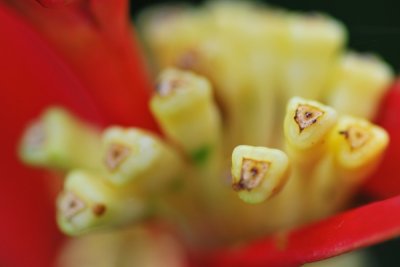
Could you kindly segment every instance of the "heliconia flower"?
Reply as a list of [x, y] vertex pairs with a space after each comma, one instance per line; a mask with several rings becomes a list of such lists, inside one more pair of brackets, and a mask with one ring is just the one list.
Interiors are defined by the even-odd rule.
[[[63, 238], [56, 228], [52, 203], [61, 185], [52, 177], [59, 174], [32, 170], [21, 164], [16, 154], [17, 146], [24, 128], [35, 117], [47, 107], [56, 105], [65, 107], [75, 114], [99, 127], [115, 124], [138, 127], [155, 132], [159, 132], [148, 106], [151, 85], [138, 44], [134, 41], [128, 18], [127, 0], [106, 1], [52, 0], [36, 1], [32, 0], [20, 1], [2, 0], [0, 4], [0, 33], [2, 37], [0, 48], [3, 52], [0, 61], [0, 98], [3, 108], [0, 118], [2, 123], [2, 185], [0, 197], [3, 218], [0, 229], [0, 266], [15, 267], [31, 266], [35, 267], [52, 266]], [[235, 249], [227, 248], [204, 254], [199, 253], [199, 259], [194, 258], [204, 266], [294, 266], [331, 257], [389, 239], [400, 234], [400, 203], [398, 197], [394, 197], [364, 206], [289, 232], [283, 237], [279, 235], [267, 237]], [[400, 83], [396, 83], [388, 93], [381, 107], [377, 121], [388, 131], [391, 141], [382, 165], [373, 178], [366, 183], [365, 190], [381, 198], [391, 197], [400, 193], [400, 180], [397, 176], [398, 170], [398, 151], [400, 136], [399, 121]], [[204, 151], [202, 144], [195, 144], [188, 137], [186, 150], [193, 153], [193, 159], [201, 162]], [[109, 132], [106, 140], [122, 138], [123, 134], [116, 128]], [[117, 159], [110, 157], [109, 168], [119, 163]], [[104, 212], [102, 206], [97, 206], [97, 213]], [[219, 131], [211, 126], [205, 132]], [[169, 115], [161, 112], [158, 117]], [[75, 177], [87, 177], [78, 173]]]

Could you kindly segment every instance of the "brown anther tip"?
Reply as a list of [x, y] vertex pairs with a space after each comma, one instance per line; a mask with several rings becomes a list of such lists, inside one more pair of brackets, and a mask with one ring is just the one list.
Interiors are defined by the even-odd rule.
[[349, 135], [348, 131], [344, 130], [342, 130], [338, 132], [339, 134], [344, 136], [346, 138], [344, 139], [348, 139]]
[[297, 107], [296, 112], [294, 119], [299, 127], [300, 132], [301, 132], [305, 129], [316, 123], [320, 117], [324, 114], [324, 112], [317, 108], [309, 105], [305, 105], [301, 104]]
[[46, 134], [43, 123], [39, 122], [35, 122], [29, 127], [25, 136], [25, 145], [31, 149], [36, 149], [41, 148], [44, 144], [46, 140]]
[[194, 50], [195, 49], [190, 49], [182, 54], [178, 59], [176, 63], [176, 66], [180, 68], [188, 70], [192, 70], [195, 69], [196, 65], [198, 65], [199, 59], [199, 55], [198, 51]]
[[102, 216], [104, 214], [106, 210], [106, 206], [104, 204], [98, 203], [99, 204], [95, 204], [92, 208], [92, 212], [98, 217]]
[[64, 216], [69, 220], [81, 212], [86, 208], [86, 206], [85, 202], [73, 193], [71, 192], [67, 192], [63, 194], [59, 207]]
[[250, 191], [255, 188], [259, 186], [262, 180], [265, 176], [268, 170], [271, 163], [266, 161], [260, 161], [252, 159], [243, 158], [242, 165], [241, 175], [240, 180], [232, 185], [232, 188], [236, 191], [240, 191], [245, 190]]
[[241, 179], [238, 183], [233, 183], [232, 186], [233, 190], [236, 191], [241, 191], [246, 189], [244, 184], [243, 183]]
[[156, 86], [156, 91], [159, 96], [165, 97], [170, 95], [180, 87], [181, 87], [183, 83], [182, 79], [180, 79], [176, 77], [176, 78], [164, 80], [159, 82]]
[[343, 131], [339, 131], [339, 134], [343, 135], [347, 141], [349, 145], [352, 150], [360, 148], [365, 145], [368, 141], [370, 137], [369, 131], [361, 127], [353, 125], [348, 128], [348, 129]]
[[111, 144], [108, 149], [106, 153], [105, 160], [105, 164], [110, 171], [113, 171], [118, 168], [119, 165], [128, 157], [131, 152], [131, 150], [127, 147], [120, 144]]

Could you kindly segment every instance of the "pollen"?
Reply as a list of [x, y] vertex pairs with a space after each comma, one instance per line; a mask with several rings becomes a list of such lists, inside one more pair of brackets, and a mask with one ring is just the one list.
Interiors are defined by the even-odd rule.
[[105, 159], [105, 163], [107, 167], [110, 171], [112, 171], [116, 170], [125, 159], [130, 155], [131, 151], [129, 148], [120, 144], [111, 144], [108, 149]]
[[315, 107], [308, 105], [299, 105], [296, 111], [295, 117], [294, 118], [299, 127], [300, 131], [300, 132], [316, 123], [320, 117], [324, 114], [321, 110]]
[[260, 161], [252, 159], [243, 158], [242, 165], [241, 176], [239, 182], [234, 184], [233, 185], [234, 190], [238, 191], [245, 190], [250, 191], [255, 188], [259, 186], [268, 171], [271, 163], [266, 161]]
[[370, 138], [370, 134], [368, 130], [364, 128], [355, 125], [351, 126], [346, 130], [342, 131], [338, 133], [344, 136], [348, 143], [352, 151], [353, 150], [358, 149], [365, 145], [368, 141]]
[[86, 205], [84, 201], [72, 192], [67, 192], [62, 195], [61, 200], [59, 204], [59, 208], [63, 215], [69, 220], [73, 219], [72, 218], [86, 209]]

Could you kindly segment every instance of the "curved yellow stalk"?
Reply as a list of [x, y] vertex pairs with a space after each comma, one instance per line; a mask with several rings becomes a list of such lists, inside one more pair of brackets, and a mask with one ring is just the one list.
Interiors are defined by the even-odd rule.
[[66, 171], [75, 168], [85, 168], [93, 170], [100, 169], [100, 134], [98, 130], [76, 118], [67, 111], [59, 107], [53, 107], [46, 110], [37, 121], [32, 124], [25, 132], [19, 148], [19, 153], [20, 157], [25, 163], [36, 166], [58, 169]]
[[160, 124], [164, 132], [170, 140], [181, 148], [185, 153], [195, 164], [200, 165], [210, 162], [209, 158], [220, 150], [221, 140], [221, 120], [219, 112], [213, 99], [213, 94], [210, 83], [204, 78], [193, 73], [176, 69], [168, 69], [160, 74], [157, 85], [157, 92], [152, 98], [150, 104], [153, 113]]
[[144, 219], [150, 214], [151, 206], [135, 195], [119, 190], [109, 184], [101, 177], [86, 171], [77, 170], [69, 173], [66, 178], [63, 191], [60, 194], [57, 201], [57, 218], [58, 224], [62, 231], [70, 235], [77, 235], [100, 228], [106, 228], [124, 225], [130, 223], [136, 223]]
[[286, 99], [292, 96], [299, 96], [311, 99], [319, 99], [323, 93], [323, 89], [326, 85], [331, 71], [337, 62], [340, 53], [346, 41], [346, 31], [344, 26], [339, 22], [330, 17], [320, 14], [312, 14], [308, 15], [298, 14], [292, 14], [289, 21], [288, 52], [286, 56], [282, 79], [282, 86], [287, 95]]
[[181, 179], [182, 163], [181, 159], [175, 150], [154, 135], [143, 130], [132, 128], [111, 127], [105, 130], [102, 137], [103, 157], [103, 164], [105, 172], [105, 178], [111, 183], [119, 187], [127, 187], [140, 188], [143, 192], [147, 192], [151, 194], [158, 192], [164, 192], [178, 180]]
[[328, 104], [335, 108], [339, 113], [344, 114], [361, 117], [371, 120], [375, 118], [380, 101], [384, 94], [389, 89], [389, 85], [393, 79], [393, 72], [390, 66], [385, 62], [376, 56], [358, 54], [354, 52], [348, 52], [342, 56], [338, 65], [331, 85], [328, 92], [327, 100]]
[[284, 120], [284, 129], [286, 145], [286, 150], [294, 165], [306, 172], [312, 170], [326, 151], [327, 139], [337, 120], [337, 115], [335, 110], [316, 101], [308, 100], [294, 96], [289, 102]]
[[289, 160], [285, 153], [279, 150], [262, 147], [254, 147], [241, 145], [235, 148], [232, 154], [232, 185], [234, 190], [238, 192], [239, 197], [246, 202], [254, 204], [262, 202], [272, 197], [280, 191], [286, 183], [289, 173]]

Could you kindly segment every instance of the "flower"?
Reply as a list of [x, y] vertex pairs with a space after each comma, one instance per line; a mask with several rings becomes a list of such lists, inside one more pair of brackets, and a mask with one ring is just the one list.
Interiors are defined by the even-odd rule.
[[[2, 123], [8, 127], [2, 135], [4, 152], [7, 157], [3, 161], [5, 173], [3, 183], [2, 203], [7, 203], [3, 208], [10, 219], [5, 221], [0, 233], [3, 240], [0, 251], [0, 262], [6, 266], [48, 266], [52, 260], [59, 237], [49, 217], [52, 213], [44, 188], [47, 181], [42, 178], [42, 174], [23, 167], [15, 157], [15, 147], [22, 129], [28, 121], [49, 104], [61, 104], [85, 118], [100, 125], [118, 124], [139, 126], [151, 130], [157, 129], [146, 106], [149, 97], [146, 89], [150, 87], [136, 48], [132, 48], [129, 29], [126, 19], [126, 1], [115, 1], [108, 3], [101, 1], [74, 3], [56, 10], [44, 9], [34, 1], [0, 3], [0, 21], [9, 28], [0, 28], [2, 36], [9, 36], [8, 41], [0, 43], [3, 51], [8, 51], [1, 62], [3, 71], [0, 81], [0, 86], [4, 89], [1, 97], [6, 114], [2, 114]], [[266, 264], [294, 265], [324, 258], [387, 239], [399, 233], [400, 218], [392, 215], [400, 208], [397, 197], [349, 212], [294, 232], [290, 235], [284, 250], [279, 253], [265, 254], [266, 251], [274, 250], [274, 239], [268, 239], [235, 253], [223, 251], [210, 258], [210, 262], [232, 267], [232, 261], [239, 265]], [[395, 145], [398, 135], [396, 117], [392, 118], [399, 96], [398, 89], [393, 89], [383, 108], [380, 120], [389, 132]], [[368, 188], [386, 196], [397, 192], [393, 186], [387, 187], [382, 183], [375, 187], [376, 179], [371, 181]], [[392, 159], [385, 161], [381, 171], [388, 179], [395, 167]], [[322, 245], [318, 238], [321, 234], [335, 236]], [[362, 222], [373, 213], [378, 220], [366, 225]], [[59, 6], [65, 1], [42, 1], [42, 4]], [[395, 146], [390, 145], [389, 152], [396, 158]], [[381, 181], [391, 181], [378, 176]]]
[[[391, 137], [391, 143], [385, 155], [383, 162], [373, 177], [369, 179], [363, 189], [378, 198], [385, 200], [363, 206], [335, 216], [312, 225], [293, 231], [288, 238], [285, 250], [281, 250], [279, 246], [280, 239], [279, 235], [259, 240], [241, 249], [224, 250], [216, 253], [213, 262], [218, 266], [262, 266], [266, 261], [272, 266], [296, 266], [304, 263], [322, 259], [374, 244], [398, 235], [399, 228], [399, 220], [393, 212], [399, 208], [400, 200], [398, 193], [399, 186], [397, 177], [393, 175], [393, 170], [398, 169], [395, 165], [399, 157], [398, 150], [399, 140], [398, 136], [400, 128], [399, 117], [395, 115], [399, 112], [398, 102], [400, 98], [400, 84], [398, 80], [393, 85], [383, 101], [377, 121], [388, 130]], [[320, 236], [325, 236], [322, 243]], [[376, 220], [371, 217], [376, 215]], [[265, 251], [273, 251], [268, 253]]]

